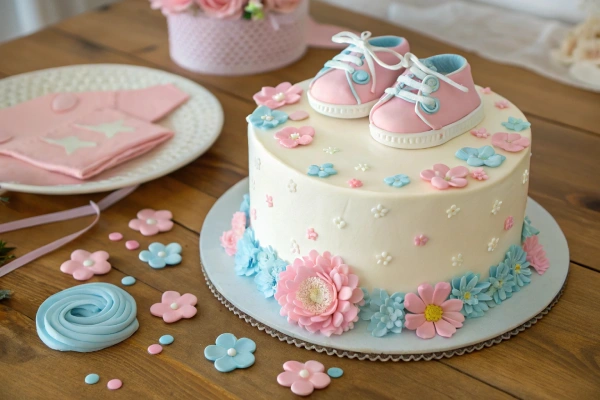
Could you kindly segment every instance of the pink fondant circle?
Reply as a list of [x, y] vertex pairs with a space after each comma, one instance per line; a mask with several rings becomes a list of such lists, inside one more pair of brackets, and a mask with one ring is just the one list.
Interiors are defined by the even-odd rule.
[[135, 240], [130, 240], [126, 242], [125, 245], [128, 250], [135, 250], [139, 248], [140, 244]]
[[123, 235], [121, 233], [117, 232], [114, 232], [109, 234], [109, 240], [114, 241], [119, 241], [123, 239]]
[[154, 355], [161, 353], [163, 349], [161, 345], [159, 344], [153, 344], [148, 347], [148, 353]]
[[110, 390], [116, 390], [121, 388], [122, 386], [122, 381], [118, 379], [111, 379], [107, 384], [107, 388]]

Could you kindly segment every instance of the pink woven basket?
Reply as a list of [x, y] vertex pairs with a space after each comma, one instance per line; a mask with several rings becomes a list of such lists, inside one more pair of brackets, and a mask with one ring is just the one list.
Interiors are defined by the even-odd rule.
[[218, 75], [246, 75], [265, 72], [283, 67], [296, 61], [305, 53], [307, 46], [308, 0], [301, 2], [294, 12], [287, 14], [268, 14], [264, 20], [252, 21], [244, 19], [232, 20], [223, 20], [206, 17], [202, 14], [183, 13], [168, 15], [170, 54], [173, 61], [181, 67], [195, 72]]

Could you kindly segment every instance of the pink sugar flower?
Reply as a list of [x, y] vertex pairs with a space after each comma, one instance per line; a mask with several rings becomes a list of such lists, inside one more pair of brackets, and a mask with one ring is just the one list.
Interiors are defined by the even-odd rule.
[[351, 273], [350, 269], [339, 256], [332, 256], [329, 252], [325, 252], [321, 255], [313, 249], [308, 256], [294, 260], [293, 264], [288, 266], [286, 270], [280, 273], [275, 298], [281, 306], [280, 315], [287, 317], [289, 323], [297, 324], [311, 333], [321, 333], [329, 337], [333, 334], [337, 335], [354, 328], [354, 322], [358, 321], [358, 309], [357, 305], [363, 298], [364, 294], [360, 288], [358, 276]]
[[272, 109], [276, 109], [288, 104], [293, 104], [298, 102], [301, 98], [301, 94], [304, 90], [298, 85], [293, 85], [287, 81], [274, 87], [263, 87], [260, 92], [256, 93], [253, 97], [257, 105], [264, 105]]
[[491, 94], [492, 92], [491, 88], [489, 87], [484, 87], [486, 88], [482, 88], [481, 92], [483, 93], [481, 94]]
[[506, 109], [510, 107], [510, 106], [507, 100], [499, 100], [501, 101], [497, 101], [494, 103], [495, 107], [502, 110], [502, 109]]
[[311, 143], [315, 134], [315, 130], [309, 126], [304, 126], [299, 128], [288, 126], [275, 134], [275, 138], [279, 140], [279, 144], [284, 147], [289, 148], [294, 148], [300, 145], [307, 145]]
[[234, 213], [232, 219], [231, 224], [232, 230], [238, 238], [238, 239], [242, 237], [246, 228], [246, 214], [243, 212], [239, 211]]
[[414, 237], [414, 242], [415, 246], [425, 246], [429, 239], [426, 235], [421, 234]]
[[514, 218], [511, 216], [510, 216], [506, 218], [504, 225], [504, 229], [508, 231], [509, 230], [513, 227], [514, 223]]
[[257, 212], [255, 208], [252, 208], [251, 211], [251, 218], [252, 220], [256, 220], [257, 218]]
[[266, 202], [269, 208], [273, 207], [273, 199], [271, 195], [266, 195]]
[[165, 323], [172, 323], [184, 318], [188, 319], [196, 315], [197, 311], [195, 306], [197, 303], [197, 297], [189, 293], [182, 295], [175, 291], [167, 291], [163, 293], [161, 302], [153, 304], [150, 309], [151, 314], [158, 317], [162, 317]]
[[362, 181], [352, 178], [354, 179], [351, 179], [347, 182], [350, 187], [353, 188], [358, 188], [363, 186], [363, 185]]
[[143, 209], [137, 213], [137, 219], [132, 219], [129, 223], [129, 227], [134, 230], [139, 231], [145, 236], [152, 236], [162, 232], [170, 231], [173, 227], [174, 223], [170, 220], [174, 217], [171, 212], [167, 210], [162, 210], [156, 211], [152, 209]]
[[315, 228], [308, 228], [307, 231], [307, 238], [310, 240], [314, 240], [315, 242], [318, 237], [318, 235], [314, 229]]
[[193, 5], [194, 1], [192, 0], [150, 0], [152, 10], [153, 9], [160, 9], [164, 15], [168, 15], [178, 13], [185, 11]]
[[539, 242], [538, 236], [534, 235], [533, 236], [527, 237], [523, 243], [523, 249], [527, 254], [526, 259], [535, 270], [538, 274], [543, 275], [550, 266], [549, 260], [547, 259], [545, 250], [543, 246]]
[[405, 307], [410, 313], [406, 313], [405, 327], [410, 330], [416, 330], [416, 335], [423, 339], [431, 339], [436, 335], [436, 331], [439, 336], [450, 338], [456, 331], [456, 329], [462, 327], [465, 318], [460, 311], [463, 305], [462, 300], [456, 299], [447, 299], [451, 291], [451, 285], [447, 282], [440, 282], [435, 285], [435, 289], [429, 284], [423, 284], [418, 287], [419, 296], [413, 293], [408, 293], [405, 297], [404, 303]]
[[232, 256], [236, 254], [237, 250], [237, 242], [239, 239], [237, 235], [232, 230], [224, 232], [220, 238], [221, 246], [224, 248], [227, 255]]
[[242, 17], [243, 9], [247, 1], [243, 0], [195, 0], [196, 2], [208, 17], [219, 19], [238, 19]]
[[282, 386], [287, 387], [291, 387], [291, 391], [298, 396], [308, 396], [316, 389], [322, 389], [327, 387], [331, 383], [331, 378], [325, 373], [323, 364], [312, 360], [305, 363], [301, 363], [296, 361], [287, 361], [283, 366], [285, 372], [280, 373], [277, 378], [277, 382]]
[[483, 168], [479, 167], [480, 168], [476, 168], [471, 172], [471, 176], [475, 179], [480, 181], [485, 180], [486, 180], [489, 178]]
[[460, 188], [465, 187], [468, 183], [466, 178], [470, 171], [466, 167], [462, 166], [455, 167], [451, 169], [447, 166], [443, 164], [435, 164], [432, 170], [430, 169], [421, 171], [420, 175], [422, 179], [429, 181], [433, 187], [440, 190], [444, 190], [453, 187]]
[[517, 133], [513, 133], [499, 132], [492, 135], [492, 144], [496, 147], [498, 147], [506, 151], [513, 152], [518, 152], [530, 146], [530, 139], [523, 137]]
[[59, 269], [64, 273], [72, 275], [75, 280], [84, 281], [89, 279], [95, 275], [100, 275], [108, 273], [111, 269], [111, 264], [107, 261], [109, 258], [109, 254], [104, 251], [99, 251], [92, 253], [82, 250], [75, 250], [71, 255], [71, 260], [64, 262]]
[[486, 128], [480, 128], [478, 129], [472, 129], [470, 132], [472, 135], [478, 138], [484, 138], [484, 139], [490, 136], [490, 134], [487, 130]]

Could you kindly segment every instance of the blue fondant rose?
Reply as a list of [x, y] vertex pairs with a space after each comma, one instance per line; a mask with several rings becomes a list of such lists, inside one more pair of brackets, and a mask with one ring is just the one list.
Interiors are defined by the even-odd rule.
[[266, 106], [259, 106], [252, 114], [247, 117], [247, 121], [257, 128], [262, 129], [272, 129], [286, 122], [288, 118], [288, 116], [285, 112], [277, 110], [272, 110]]
[[524, 130], [530, 127], [531, 125], [530, 123], [521, 119], [518, 119], [513, 117], [509, 117], [507, 122], [502, 122], [501, 124], [506, 128], [513, 131], [517, 131], [519, 132]]
[[258, 290], [262, 292], [265, 298], [273, 297], [276, 291], [279, 278], [279, 274], [285, 270], [287, 266], [286, 262], [277, 257], [276, 252], [270, 247], [260, 250], [258, 257], [258, 262], [260, 269], [254, 279], [257, 286]]
[[483, 166], [494, 167], [498, 167], [505, 161], [506, 157], [496, 153], [492, 147], [488, 145], [489, 146], [484, 146], [478, 149], [476, 148], [465, 147], [459, 150], [455, 153], [456, 157], [467, 162], [467, 164], [473, 167], [479, 167]]

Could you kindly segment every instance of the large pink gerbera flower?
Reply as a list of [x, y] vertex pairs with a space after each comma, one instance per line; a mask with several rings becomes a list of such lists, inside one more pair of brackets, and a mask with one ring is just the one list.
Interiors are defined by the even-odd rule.
[[540, 275], [544, 274], [550, 265], [549, 261], [546, 256], [546, 253], [543, 246], [539, 242], [538, 236], [534, 235], [533, 236], [527, 237], [523, 243], [522, 247], [526, 254], [526, 259], [530, 264], [536, 271]]
[[287, 317], [289, 322], [297, 324], [312, 333], [320, 332], [327, 336], [338, 335], [353, 328], [355, 323], [358, 319], [358, 309], [357, 304], [362, 300], [364, 295], [358, 284], [358, 277], [350, 272], [350, 269], [339, 256], [332, 256], [329, 252], [325, 252], [321, 255], [313, 249], [307, 257], [297, 258], [284, 272], [280, 273], [275, 298], [282, 307], [280, 314]]
[[459, 166], [451, 168], [444, 164], [434, 164], [433, 169], [429, 169], [421, 171], [420, 176], [423, 180], [429, 181], [433, 187], [440, 190], [444, 190], [453, 187], [460, 188], [465, 187], [468, 183], [466, 178], [470, 171], [465, 166]]
[[463, 305], [462, 300], [456, 299], [452, 299], [446, 300], [451, 292], [451, 285], [447, 282], [439, 282], [434, 288], [429, 284], [423, 284], [418, 287], [419, 296], [413, 293], [409, 293], [405, 296], [404, 303], [405, 308], [412, 314], [407, 313], [405, 319], [405, 327], [410, 330], [416, 330], [416, 335], [423, 339], [429, 339], [434, 337], [436, 333], [443, 337], [451, 337], [462, 324], [465, 318], [460, 311]]

